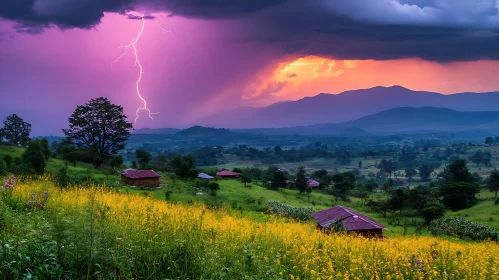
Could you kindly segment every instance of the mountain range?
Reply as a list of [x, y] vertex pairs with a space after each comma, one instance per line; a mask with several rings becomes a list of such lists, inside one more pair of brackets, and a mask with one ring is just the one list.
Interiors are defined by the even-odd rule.
[[360, 136], [370, 134], [395, 134], [413, 132], [462, 132], [466, 131], [472, 133], [499, 133], [499, 111], [463, 112], [446, 108], [424, 107], [417, 108], [411, 107], [402, 107], [387, 110], [382, 112], [362, 117], [356, 120], [339, 123], [333, 123], [319, 124], [307, 126], [298, 126], [283, 128], [238, 129], [234, 131], [254, 134], [277, 135], [292, 135], [296, 134], [301, 135], [328, 134], [350, 136]]
[[258, 108], [239, 108], [213, 115], [203, 119], [198, 124], [204, 126], [231, 128], [269, 128], [313, 125], [327, 123], [339, 123], [356, 120], [363, 117], [396, 108], [405, 107], [431, 107], [446, 108], [458, 111], [499, 111], [499, 92], [442, 94], [434, 92], [420, 91], [414, 91], [400, 86], [380, 87], [348, 91], [338, 94], [320, 94], [312, 97], [308, 97], [295, 101], [280, 102], [266, 107]]

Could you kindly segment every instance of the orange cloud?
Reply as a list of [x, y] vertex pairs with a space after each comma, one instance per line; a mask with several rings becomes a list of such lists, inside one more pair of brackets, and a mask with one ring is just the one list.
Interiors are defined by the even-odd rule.
[[255, 104], [261, 105], [278, 101], [299, 99], [308, 96], [312, 96], [322, 93], [338, 93], [348, 90], [381, 86], [400, 85], [414, 90], [433, 91], [447, 94], [461, 92], [483, 92], [499, 90], [499, 80], [496, 75], [499, 65], [499, 61], [481, 61], [446, 63], [440, 63], [425, 61], [418, 59], [388, 60], [384, 61], [366, 60], [334, 60], [330, 58], [312, 56], [285, 61], [277, 64], [272, 71], [266, 71], [266, 76], [258, 78], [258, 82], [247, 86], [245, 90], [245, 99], [251, 103], [251, 100], [258, 100]]

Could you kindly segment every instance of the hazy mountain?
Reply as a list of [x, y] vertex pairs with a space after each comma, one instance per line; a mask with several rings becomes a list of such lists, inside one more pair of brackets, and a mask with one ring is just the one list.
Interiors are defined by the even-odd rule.
[[132, 131], [131, 133], [134, 134], [154, 134], [169, 135], [178, 133], [180, 130], [181, 129], [171, 128], [160, 128], [156, 129], [146, 128], [140, 128], [142, 129], [137, 129]]
[[283, 128], [241, 129], [236, 131], [255, 134], [256, 133], [272, 135], [301, 134], [301, 135], [318, 134], [330, 134], [350, 136], [356, 136], [351, 134], [357, 132], [359, 136], [363, 133], [393, 133], [416, 132], [450, 132], [459, 131], [482, 132], [499, 133], [499, 111], [467, 112], [454, 110], [445, 108], [423, 107], [418, 108], [410, 107], [403, 107], [388, 110], [351, 121], [332, 124], [320, 124], [308, 126], [299, 126]]
[[446, 95], [433, 92], [414, 91], [398, 86], [390, 87], [377, 87], [366, 89], [347, 91], [340, 94], [322, 94], [312, 97], [307, 97], [296, 101], [282, 102], [261, 108], [247, 108], [235, 109], [208, 117], [201, 121], [199, 125], [232, 128], [255, 128], [285, 127], [311, 125], [321, 123], [336, 123], [349, 121], [394, 108], [405, 107], [424, 107], [428, 106], [453, 109], [459, 111], [499, 111], [499, 92], [481, 93], [461, 93]]

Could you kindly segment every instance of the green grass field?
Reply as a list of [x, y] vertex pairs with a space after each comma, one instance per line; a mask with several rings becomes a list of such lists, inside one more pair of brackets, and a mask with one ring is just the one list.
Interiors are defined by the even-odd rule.
[[[358, 199], [352, 197], [350, 202], [337, 201], [331, 196], [318, 190], [314, 190], [311, 195], [301, 194], [296, 190], [285, 189], [277, 191], [270, 190], [261, 186], [261, 183], [252, 183], [246, 188], [240, 181], [232, 179], [223, 180], [218, 178], [220, 189], [215, 196], [210, 195], [208, 190], [198, 189], [200, 181], [194, 180], [182, 180], [170, 178], [169, 174], [161, 173], [162, 177], [160, 182], [166, 188], [142, 190], [138, 188], [126, 186], [120, 188], [120, 191], [142, 195], [149, 195], [164, 200], [166, 191], [172, 191], [169, 200], [173, 202], [186, 203], [199, 202], [218, 207], [227, 206], [246, 212], [259, 213], [267, 211], [267, 201], [274, 200], [293, 206], [311, 207], [317, 210], [322, 210], [337, 205], [343, 205], [354, 209], [370, 216], [387, 226], [389, 234], [400, 234], [404, 232], [403, 223], [409, 224], [415, 220], [420, 222], [420, 218], [408, 217], [397, 218], [391, 217], [386, 218], [377, 213], [373, 212]], [[471, 221], [481, 223], [499, 228], [499, 205], [494, 205], [494, 194], [484, 190], [478, 195], [479, 203], [471, 208], [456, 212], [447, 211], [447, 216], [461, 216]], [[298, 163], [289, 163], [279, 164], [279, 166], [291, 169], [301, 165], [305, 166], [308, 172], [323, 168], [329, 170], [337, 168], [341, 171], [349, 170], [357, 165], [359, 160], [363, 161], [363, 166], [370, 166], [381, 159], [370, 159], [356, 158], [351, 161], [352, 167], [338, 165], [335, 160], [316, 159]], [[88, 176], [97, 181], [111, 183], [120, 182], [119, 171], [95, 169], [91, 164], [77, 162], [76, 166], [68, 165], [68, 173], [72, 176]], [[57, 174], [64, 165], [62, 160], [50, 158], [46, 168], [47, 173]], [[23, 149], [0, 145], [0, 155], [10, 154], [14, 156], [21, 156]], [[229, 168], [254, 166], [250, 164], [239, 164], [237, 162], [233, 165], [224, 165]], [[407, 231], [408, 235], [415, 232], [416, 228], [408, 226]], [[384, 193], [373, 193], [371, 198], [379, 198]], [[479, 169], [473, 164], [468, 165], [472, 172]], [[372, 169], [361, 169], [362, 174], [366, 175]], [[493, 170], [482, 167], [485, 171]], [[195, 194], [202, 191], [203, 195]], [[377, 172], [376, 168], [371, 172]]]

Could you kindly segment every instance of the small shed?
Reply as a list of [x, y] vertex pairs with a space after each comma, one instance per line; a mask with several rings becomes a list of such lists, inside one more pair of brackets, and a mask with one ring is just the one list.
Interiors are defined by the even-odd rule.
[[340, 221], [344, 228], [348, 232], [354, 232], [367, 237], [382, 237], [383, 235], [382, 230], [388, 228], [365, 215], [361, 214], [349, 208], [342, 206], [334, 206], [336, 207], [313, 213], [312, 216], [317, 222], [319, 228], [329, 230], [331, 224]]
[[205, 179], [210, 180], [215, 178], [205, 173], [199, 173], [197, 177], [197, 178], [201, 179]]
[[161, 176], [152, 170], [143, 170], [127, 169], [121, 172], [122, 183], [129, 185], [144, 187], [146, 186], [153, 187], [159, 187], [160, 184], [159, 179]]
[[216, 173], [216, 176], [224, 178], [239, 178], [241, 174], [237, 172], [234, 172], [225, 170]]

